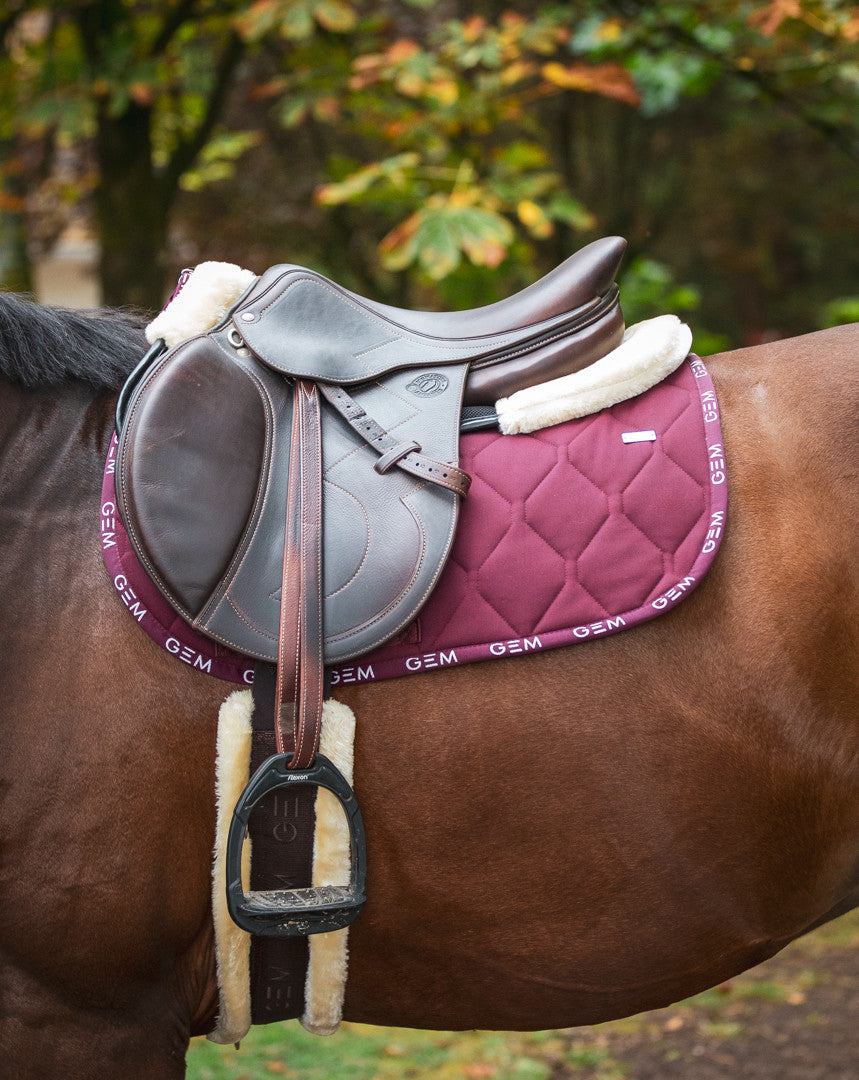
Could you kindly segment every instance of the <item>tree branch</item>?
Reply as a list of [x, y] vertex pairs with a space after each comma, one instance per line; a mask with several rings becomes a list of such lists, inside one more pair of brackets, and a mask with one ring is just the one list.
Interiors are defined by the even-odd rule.
[[177, 187], [182, 174], [190, 168], [210, 138], [214, 128], [221, 116], [227, 95], [232, 85], [232, 76], [245, 51], [245, 41], [233, 30], [216, 67], [214, 85], [209, 98], [205, 115], [195, 131], [177, 147], [162, 175], [162, 181], [166, 197], [171, 198]]
[[174, 36], [186, 21], [192, 16], [198, 0], [181, 0], [166, 18], [161, 29], [148, 51], [150, 57], [158, 57], [166, 50]]

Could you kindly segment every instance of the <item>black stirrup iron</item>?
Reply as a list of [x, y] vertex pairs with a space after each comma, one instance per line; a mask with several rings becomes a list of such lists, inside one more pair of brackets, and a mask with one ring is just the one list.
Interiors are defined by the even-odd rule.
[[[366, 845], [363, 821], [355, 794], [345, 778], [329, 759], [318, 753], [311, 768], [303, 770], [289, 770], [292, 754], [275, 754], [263, 762], [241, 795], [234, 810], [227, 841], [226, 860], [227, 901], [230, 916], [239, 926], [252, 934], [267, 936], [300, 936], [333, 931], [347, 926], [356, 919], [366, 901]], [[330, 790], [339, 801], [345, 813], [350, 833], [351, 861], [349, 886], [329, 886], [244, 892], [241, 875], [241, 856], [249, 817], [254, 807], [271, 791], [295, 785], [312, 785]]]

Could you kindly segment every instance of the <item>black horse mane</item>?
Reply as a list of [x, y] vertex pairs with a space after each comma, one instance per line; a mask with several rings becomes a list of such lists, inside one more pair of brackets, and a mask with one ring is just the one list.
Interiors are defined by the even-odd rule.
[[82, 382], [98, 389], [118, 389], [148, 347], [143, 334], [146, 319], [137, 313], [107, 309], [85, 311], [40, 305], [20, 295], [0, 292], [0, 374], [31, 389], [55, 386], [72, 380]]

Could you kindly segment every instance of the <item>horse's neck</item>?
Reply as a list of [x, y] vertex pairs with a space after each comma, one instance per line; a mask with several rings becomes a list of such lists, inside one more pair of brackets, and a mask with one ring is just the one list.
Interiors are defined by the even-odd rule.
[[101, 470], [111, 431], [111, 403], [109, 397], [78, 384], [69, 384], [60, 388], [30, 391], [0, 379], [0, 531], [5, 543], [25, 529], [35, 534], [55, 532], [60, 520], [64, 529], [79, 530], [91, 525], [90, 518], [81, 512], [81, 506], [96, 506]]

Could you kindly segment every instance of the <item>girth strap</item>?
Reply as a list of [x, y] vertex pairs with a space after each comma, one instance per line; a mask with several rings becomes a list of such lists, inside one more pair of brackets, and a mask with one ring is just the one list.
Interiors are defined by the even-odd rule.
[[312, 765], [318, 748], [323, 700], [322, 557], [322, 454], [320, 401], [316, 383], [297, 379], [294, 391], [284, 553], [282, 579], [277, 688], [275, 704], [277, 748], [280, 753], [294, 740], [295, 750], [290, 769], [307, 769]]

